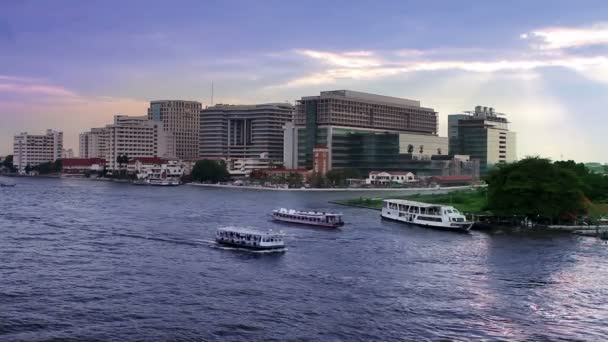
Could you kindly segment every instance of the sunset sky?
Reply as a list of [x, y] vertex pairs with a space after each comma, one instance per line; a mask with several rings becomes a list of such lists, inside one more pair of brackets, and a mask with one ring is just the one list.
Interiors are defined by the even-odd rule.
[[12, 152], [12, 136], [19, 132], [42, 133], [47, 127], [65, 131], [65, 145], [77, 151], [78, 132], [110, 123], [114, 114], [145, 115], [149, 100], [170, 99], [197, 100], [210, 105], [210, 84], [215, 83], [215, 103], [292, 102], [302, 96], [315, 95], [324, 90], [348, 89], [414, 99], [439, 112], [441, 135], [447, 135], [447, 115], [485, 104], [507, 114], [518, 137], [518, 156], [537, 155], [559, 159], [608, 162], [608, 53], [608, 7], [605, 1], [565, 1], [553, 0], [523, 1], [234, 1], [60, 1], [0, 0], [0, 155]]

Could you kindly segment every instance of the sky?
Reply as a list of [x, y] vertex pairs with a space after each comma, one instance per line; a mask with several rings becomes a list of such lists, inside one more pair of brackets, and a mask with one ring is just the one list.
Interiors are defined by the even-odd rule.
[[0, 155], [11, 153], [13, 135], [20, 132], [41, 133], [48, 128], [63, 130], [66, 147], [78, 150], [78, 133], [111, 123], [115, 114], [145, 115], [150, 100], [171, 99], [197, 100], [209, 106], [213, 81], [215, 103], [239, 104], [294, 101], [327, 90], [348, 89], [417, 100], [439, 113], [440, 135], [447, 135], [447, 115], [473, 109], [477, 105], [493, 107], [511, 120], [511, 129], [518, 133], [518, 157], [535, 156], [591, 162], [608, 162], [608, 115], [608, 8], [604, 1], [521, 0], [503, 1], [406, 1], [344, 1], [226, 0], [158, 1], [0, 0]]

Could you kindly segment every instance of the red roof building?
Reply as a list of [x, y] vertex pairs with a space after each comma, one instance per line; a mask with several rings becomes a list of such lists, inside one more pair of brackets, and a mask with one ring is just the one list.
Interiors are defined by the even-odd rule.
[[92, 171], [96, 172], [104, 169], [106, 165], [106, 160], [102, 158], [63, 158], [62, 161], [62, 174], [84, 174]]

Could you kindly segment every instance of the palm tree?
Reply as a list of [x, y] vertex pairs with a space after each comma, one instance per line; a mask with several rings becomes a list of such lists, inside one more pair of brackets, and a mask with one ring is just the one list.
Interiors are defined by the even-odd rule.
[[414, 146], [411, 144], [409, 144], [408, 147], [407, 152], [410, 154], [412, 154], [414, 150]]
[[440, 148], [437, 149], [437, 154], [440, 155], [442, 155], [442, 149]]
[[424, 146], [422, 145], [420, 145], [419, 150], [420, 154], [423, 154], [424, 150]]

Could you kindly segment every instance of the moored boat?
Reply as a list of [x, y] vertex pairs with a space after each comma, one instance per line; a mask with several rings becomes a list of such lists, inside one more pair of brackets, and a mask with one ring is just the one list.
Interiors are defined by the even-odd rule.
[[337, 228], [343, 226], [342, 214], [335, 213], [317, 212], [312, 211], [308, 212], [282, 208], [273, 211], [272, 218], [277, 221], [310, 225], [315, 226], [319, 226], [333, 228]]
[[382, 212], [381, 217], [399, 222], [408, 223], [430, 228], [449, 230], [453, 231], [468, 232], [474, 223], [467, 221], [465, 216], [452, 206], [447, 206], [413, 201], [394, 199], [388, 199], [383, 202]]
[[270, 231], [266, 232], [263, 232], [248, 228], [238, 227], [222, 227], [217, 230], [215, 238], [216, 242], [220, 244], [233, 247], [237, 247], [255, 250], [280, 250], [285, 248], [283, 237], [283, 234]]

